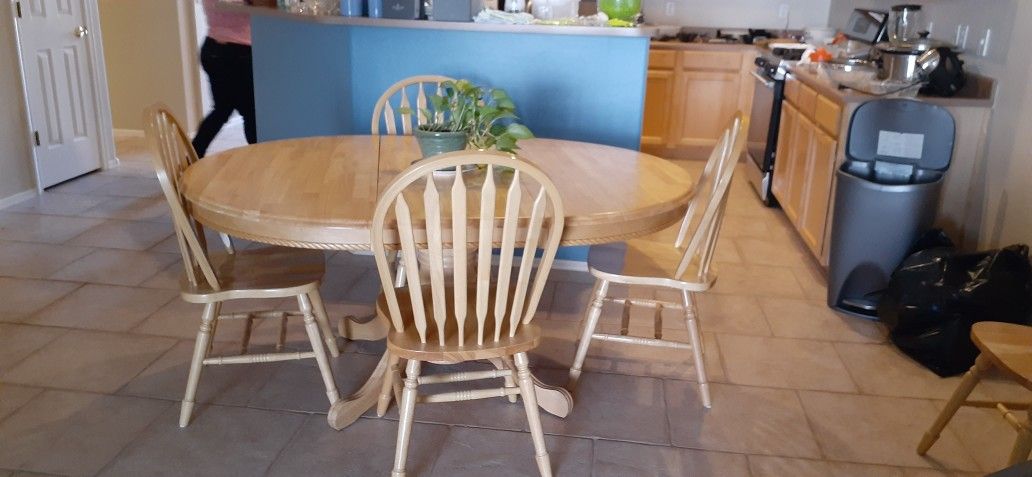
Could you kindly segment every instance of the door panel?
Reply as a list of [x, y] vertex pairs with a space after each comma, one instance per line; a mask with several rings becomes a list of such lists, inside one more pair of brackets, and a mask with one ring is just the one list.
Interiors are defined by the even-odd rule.
[[813, 135], [812, 163], [805, 200], [806, 204], [803, 218], [800, 229], [802, 237], [815, 255], [821, 257], [829, 207], [832, 198], [831, 193], [837, 149], [837, 140], [817, 128]]
[[740, 74], [734, 73], [686, 71], [681, 74], [680, 85], [683, 97], [683, 107], [676, 129], [675, 142], [687, 146], [710, 146], [714, 145], [737, 110], [740, 79]]
[[18, 30], [21, 46], [32, 127], [39, 133], [39, 144], [35, 149], [41, 185], [45, 187], [76, 177], [101, 167], [101, 156], [98, 135], [97, 111], [87, 33], [77, 33], [80, 26], [86, 27], [83, 0], [30, 0], [22, 18], [18, 19]]
[[646, 91], [641, 143], [646, 145], [665, 144], [668, 136], [671, 107], [674, 102], [673, 94], [674, 88], [674, 75], [673, 71], [653, 70], [649, 69], [647, 75]]
[[772, 192], [787, 213], [789, 184], [792, 177], [791, 147], [798, 114], [794, 107], [786, 101], [782, 103], [782, 113], [776, 150], [772, 183]]

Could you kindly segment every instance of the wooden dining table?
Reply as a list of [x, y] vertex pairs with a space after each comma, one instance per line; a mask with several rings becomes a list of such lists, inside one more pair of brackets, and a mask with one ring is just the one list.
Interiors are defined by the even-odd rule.
[[[182, 189], [194, 218], [205, 226], [236, 237], [267, 244], [310, 249], [361, 251], [370, 250], [370, 229], [377, 198], [390, 181], [421, 156], [415, 137], [354, 135], [292, 139], [266, 142], [233, 149], [209, 156], [189, 167], [184, 175]], [[616, 242], [657, 232], [680, 220], [691, 196], [693, 180], [688, 172], [672, 162], [637, 151], [596, 144], [564, 140], [534, 138], [520, 141], [519, 157], [538, 166], [557, 184], [567, 214], [561, 245], [586, 245]], [[332, 405], [327, 419], [336, 430], [347, 426], [376, 404], [388, 363], [385, 354], [368, 380], [355, 394]], [[378, 340], [387, 337], [389, 323], [381, 317], [362, 319], [348, 316], [341, 319], [337, 328], [343, 337], [354, 340]], [[564, 418], [573, 407], [572, 397], [565, 389], [536, 381], [539, 405], [547, 412]]]

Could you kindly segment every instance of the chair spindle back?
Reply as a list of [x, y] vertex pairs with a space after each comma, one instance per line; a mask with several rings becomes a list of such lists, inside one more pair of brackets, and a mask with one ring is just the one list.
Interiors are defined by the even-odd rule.
[[[399, 134], [399, 122], [401, 127], [401, 134], [408, 135], [412, 134], [415, 128], [427, 121], [419, 111], [428, 108], [428, 88], [432, 90], [429, 95], [443, 95], [443, 88], [442, 83], [455, 80], [446, 76], [432, 75], [425, 75], [406, 78], [390, 86], [378, 100], [375, 106], [371, 123], [371, 131], [373, 135], [381, 134], [380, 127], [383, 122], [387, 134], [394, 135]], [[395, 105], [391, 103], [395, 101], [398, 108], [410, 108], [412, 112], [395, 112]], [[411, 93], [415, 93], [415, 107], [411, 103], [409, 97]]]
[[[520, 326], [531, 321], [535, 313], [563, 231], [564, 217], [563, 206], [557, 188], [541, 170], [531, 164], [502, 153], [471, 151], [460, 151], [417, 162], [390, 183], [379, 200], [373, 217], [372, 246], [393, 326], [398, 333], [405, 331], [388, 256], [388, 244], [400, 243], [415, 327], [422, 342], [435, 341], [441, 345], [482, 345], [487, 341], [514, 336]], [[453, 254], [453, 283], [449, 294], [444, 269], [446, 252]], [[470, 165], [478, 165], [477, 171], [445, 174], [436, 178], [434, 172], [453, 167], [456, 172]], [[467, 319], [475, 320], [475, 342], [466, 333]], [[492, 258], [495, 247], [499, 249], [497, 272], [493, 274]], [[467, 263], [467, 251], [477, 249], [476, 264]], [[427, 266], [420, 267], [419, 252], [428, 255]], [[540, 249], [542, 255], [532, 277], [536, 253]], [[467, 310], [468, 298], [474, 298], [472, 310]], [[447, 323], [448, 316], [454, 316], [454, 323]]]

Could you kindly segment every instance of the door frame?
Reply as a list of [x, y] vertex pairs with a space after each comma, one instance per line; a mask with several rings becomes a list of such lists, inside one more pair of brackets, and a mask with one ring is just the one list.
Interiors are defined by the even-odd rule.
[[[84, 22], [90, 33], [86, 37], [89, 49], [89, 72], [92, 78], [95, 107], [95, 118], [97, 126], [97, 140], [101, 158], [101, 169], [105, 170], [118, 165], [115, 149], [110, 102], [103, 47], [99, 8], [96, 0], [72, 0], [81, 2], [83, 8]], [[17, 4], [26, 0], [10, 0], [12, 13], [9, 21], [13, 23], [15, 34], [15, 45], [18, 62], [18, 72], [21, 84], [22, 104], [25, 114], [25, 121], [30, 134], [34, 130], [28, 97], [28, 89], [25, 74], [25, 61], [22, 51], [22, 34], [17, 15]], [[37, 193], [42, 193], [36, 147], [30, 136], [26, 138], [30, 143], [33, 170]]]

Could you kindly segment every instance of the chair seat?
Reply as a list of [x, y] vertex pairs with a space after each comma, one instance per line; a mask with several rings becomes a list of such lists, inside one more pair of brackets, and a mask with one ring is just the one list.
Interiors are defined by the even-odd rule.
[[683, 276], [688, 279], [673, 279], [674, 275], [684, 251], [673, 246], [677, 231], [675, 226], [655, 234], [618, 243], [591, 246], [589, 250], [588, 265], [591, 273], [597, 277], [611, 282], [644, 285], [664, 286], [692, 291], [704, 291], [710, 288], [715, 280], [715, 275], [712, 271], [706, 280], [690, 280], [697, 275], [696, 263], [692, 263], [687, 271]]
[[1011, 376], [1026, 388], [1032, 389], [1032, 327], [1015, 324], [995, 322], [980, 322], [973, 325], [971, 336], [973, 341], [980, 351], [991, 359], [996, 366]]
[[[509, 336], [509, 314], [512, 304], [512, 291], [510, 294], [499, 340], [494, 341], [494, 312], [495, 304], [493, 288], [487, 309], [489, 310], [484, 325], [484, 341], [482, 345], [477, 344], [476, 294], [474, 289], [467, 290], [466, 318], [464, 324], [464, 344], [459, 346], [457, 322], [454, 315], [454, 290], [449, 286], [445, 291], [448, 303], [445, 309], [448, 314], [445, 330], [445, 344], [441, 346], [433, 314], [433, 305], [430, 288], [426, 286], [421, 287], [427, 318], [427, 343], [421, 343], [415, 324], [408, 287], [396, 289], [401, 317], [405, 325], [405, 332], [398, 332], [395, 328], [389, 333], [387, 343], [392, 354], [405, 359], [440, 362], [458, 362], [502, 357], [528, 351], [536, 347], [540, 341], [540, 330], [535, 324], [527, 324], [519, 326], [514, 336]], [[377, 303], [377, 313], [384, 319], [391, 321], [385, 294], [381, 293]]]
[[270, 246], [251, 250], [240, 250], [233, 254], [213, 254], [209, 257], [220, 284], [221, 290], [213, 290], [198, 271], [199, 280], [196, 285], [190, 284], [184, 273], [181, 279], [181, 292], [184, 300], [193, 303], [207, 303], [232, 299], [291, 297], [317, 289], [325, 271], [325, 257], [323, 251]]

